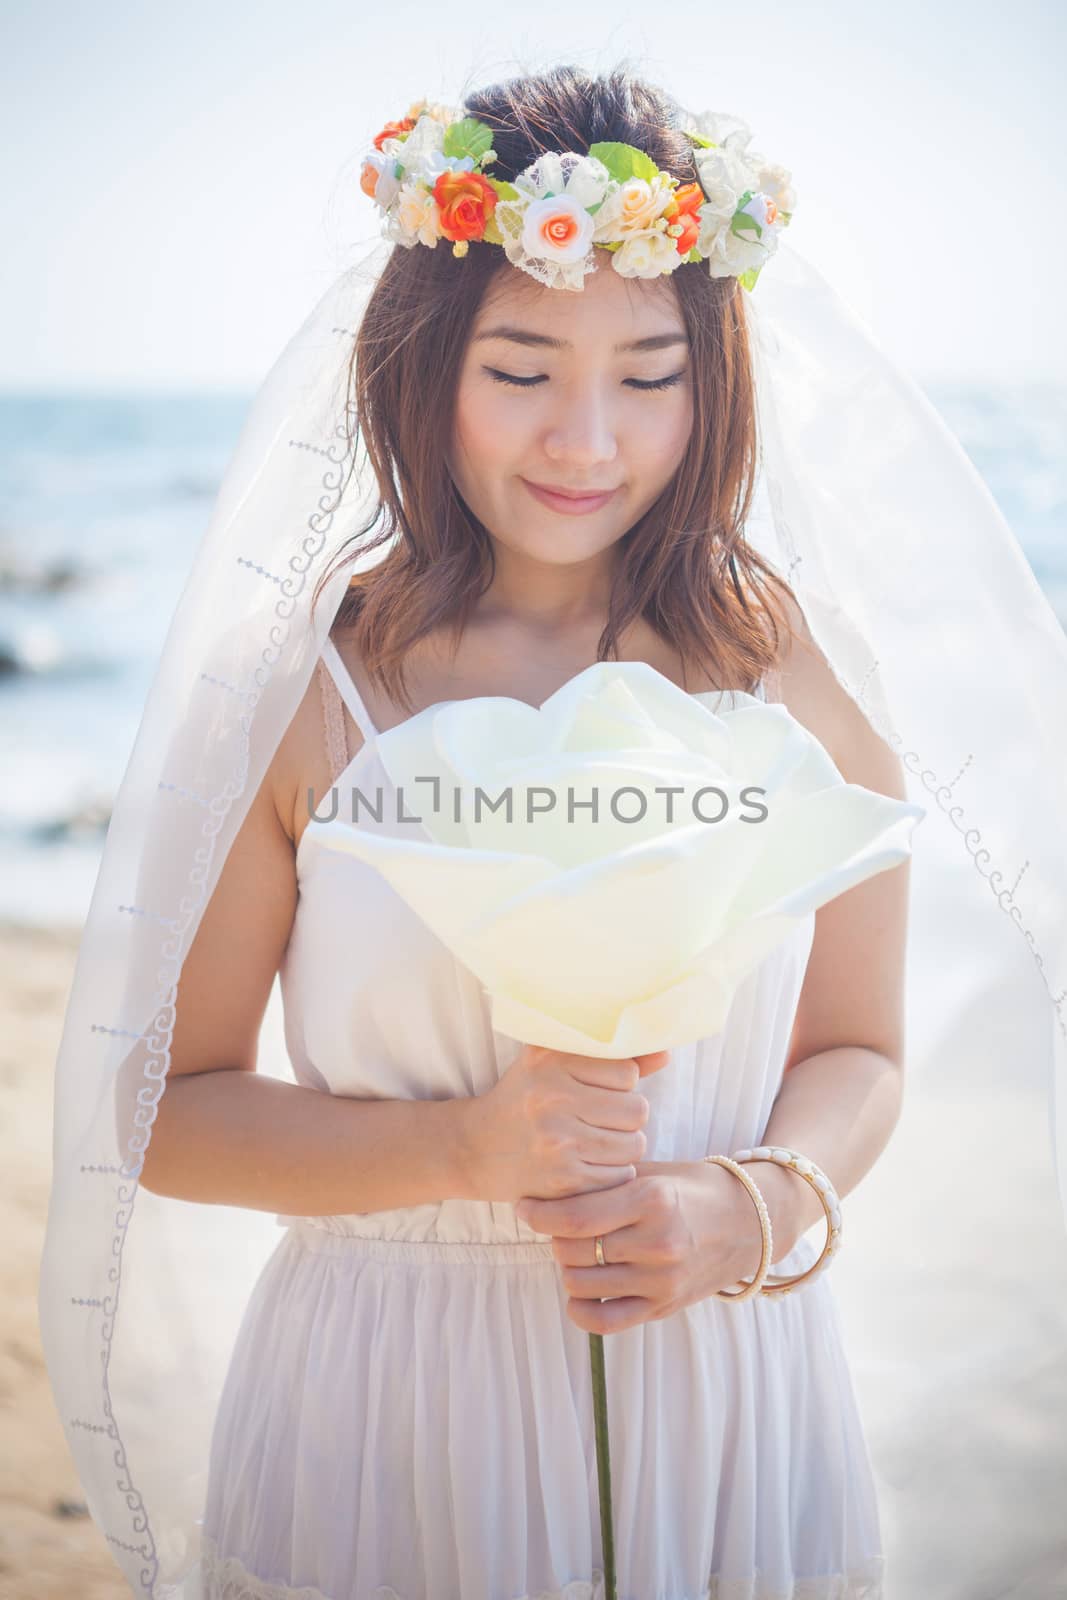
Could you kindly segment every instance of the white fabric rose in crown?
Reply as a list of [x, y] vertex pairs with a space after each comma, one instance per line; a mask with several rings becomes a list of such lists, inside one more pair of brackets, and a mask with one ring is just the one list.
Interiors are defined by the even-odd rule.
[[378, 737], [378, 753], [397, 794], [384, 797], [397, 833], [374, 832], [350, 820], [352, 797], [342, 792], [336, 820], [308, 822], [310, 843], [350, 854], [372, 865], [488, 989], [496, 1031], [535, 1045], [618, 1059], [679, 1044], [720, 1031], [736, 986], [804, 917], [844, 891], [907, 858], [912, 831], [926, 810], [846, 782], [822, 746], [786, 709], [734, 690], [695, 699], [644, 662], [596, 662], [535, 708], [509, 697], [482, 697], [433, 705]]
[[595, 229], [593, 219], [581, 204], [570, 196], [564, 195], [531, 201], [525, 209], [521, 241], [522, 247], [528, 257], [541, 257], [564, 264], [584, 259]]

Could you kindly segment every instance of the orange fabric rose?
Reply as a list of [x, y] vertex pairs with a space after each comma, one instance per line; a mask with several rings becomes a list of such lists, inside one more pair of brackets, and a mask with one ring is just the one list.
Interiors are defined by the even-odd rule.
[[480, 173], [448, 170], [439, 174], [433, 186], [433, 195], [439, 210], [439, 222], [442, 235], [451, 241], [483, 238], [487, 221], [494, 211], [498, 198], [496, 190]]
[[360, 180], [360, 186], [363, 192], [373, 200], [378, 181], [379, 172], [370, 161], [364, 161], [361, 169]]
[[700, 223], [697, 213], [705, 198], [702, 186], [695, 181], [679, 186], [675, 193], [672, 201], [663, 211], [670, 224], [682, 224], [682, 233], [673, 237], [679, 253], [684, 255], [697, 245]]
[[567, 211], [559, 211], [541, 220], [539, 231], [545, 242], [557, 249], [562, 249], [571, 244], [578, 232], [579, 224], [574, 215]]

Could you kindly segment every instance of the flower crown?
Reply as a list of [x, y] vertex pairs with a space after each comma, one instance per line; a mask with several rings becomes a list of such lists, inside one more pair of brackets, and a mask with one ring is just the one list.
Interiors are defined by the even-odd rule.
[[751, 131], [739, 116], [704, 112], [692, 118], [687, 132], [700, 181], [681, 184], [636, 146], [619, 142], [594, 143], [587, 154], [546, 152], [509, 183], [486, 175], [484, 169], [497, 160], [489, 127], [460, 109], [418, 100], [403, 119], [385, 124], [363, 159], [360, 187], [384, 212], [383, 235], [406, 247], [449, 240], [455, 257], [466, 256], [470, 240], [502, 245], [511, 263], [551, 287], [582, 290], [586, 273], [596, 270], [594, 246], [612, 251], [614, 269], [625, 277], [652, 278], [686, 263], [704, 261], [712, 277], [736, 276], [750, 292], [796, 207], [790, 172], [748, 149]]

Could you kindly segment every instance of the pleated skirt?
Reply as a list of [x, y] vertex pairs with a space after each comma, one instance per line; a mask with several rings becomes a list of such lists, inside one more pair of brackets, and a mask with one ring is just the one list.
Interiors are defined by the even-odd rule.
[[[214, 1426], [202, 1536], [202, 1600], [604, 1600], [603, 1561], [588, 1336], [566, 1316], [567, 1295], [549, 1242], [471, 1243], [344, 1235], [305, 1219], [290, 1224], [256, 1284], [236, 1341]], [[665, 1318], [605, 1336], [617, 1595], [627, 1600], [882, 1600], [884, 1565], [874, 1479], [842, 1338], [830, 1270], [789, 1294], [734, 1304], [710, 1298]], [[807, 1235], [775, 1271], [798, 1272], [819, 1254]]]

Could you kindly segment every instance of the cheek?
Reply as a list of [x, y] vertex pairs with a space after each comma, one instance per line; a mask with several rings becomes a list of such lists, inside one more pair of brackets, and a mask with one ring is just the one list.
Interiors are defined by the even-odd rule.
[[634, 438], [634, 446], [643, 469], [652, 475], [669, 476], [684, 455], [692, 429], [693, 410], [691, 401], [687, 396], [677, 404], [670, 404], [650, 410], [642, 427]]
[[688, 440], [693, 426], [694, 416], [694, 397], [692, 387], [687, 384], [676, 398], [676, 404], [671, 407], [670, 425], [673, 432], [684, 442]]
[[458, 447], [470, 462], [484, 466], [494, 461], [507, 459], [523, 436], [522, 430], [517, 424], [514, 409], [501, 404], [499, 395], [484, 385], [476, 385], [457, 397], [455, 437]]

